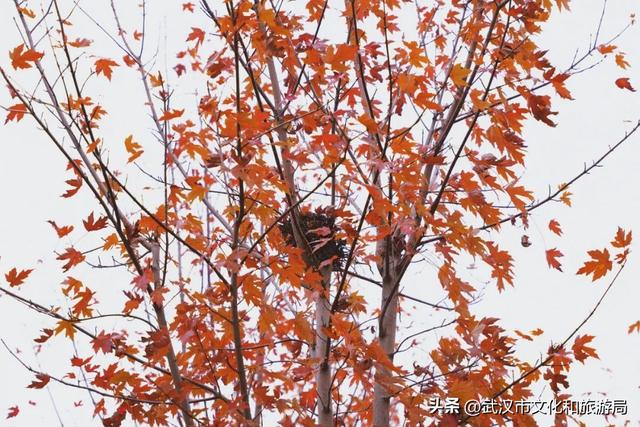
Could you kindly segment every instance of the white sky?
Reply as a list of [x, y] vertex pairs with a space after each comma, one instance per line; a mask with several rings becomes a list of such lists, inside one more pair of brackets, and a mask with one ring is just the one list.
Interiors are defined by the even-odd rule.
[[[572, 187], [573, 208], [551, 203], [533, 213], [530, 230], [526, 231], [534, 245], [526, 249], [520, 246], [521, 231], [507, 225], [496, 239], [515, 259], [516, 286], [499, 296], [490, 285], [483, 301], [474, 307], [477, 312], [503, 319], [501, 326], [526, 331], [539, 327], [546, 333], [521, 352], [532, 362], [548, 348], [550, 341], [559, 342], [587, 315], [609, 282], [573, 276], [590, 249], [604, 247], [612, 238], [618, 225], [633, 230], [640, 240], [640, 134], [631, 139], [588, 176]], [[63, 276], [52, 251], [65, 249], [45, 220], [54, 219], [65, 224], [78, 223], [88, 208], [76, 205], [91, 202], [89, 196], [76, 197], [71, 203], [60, 198], [65, 186], [64, 162], [49, 141], [25, 119], [18, 125], [0, 126], [0, 274], [12, 268], [37, 268], [21, 291], [43, 303], [61, 305], [57, 288]], [[610, 60], [568, 82], [575, 101], [555, 101], [557, 128], [550, 128], [533, 122], [527, 127], [528, 167], [524, 180], [539, 198], [547, 195], [548, 189], [570, 179], [620, 138], [640, 117], [640, 92], [633, 93], [615, 88], [614, 79], [627, 76], [640, 91], [640, 30], [636, 24], [616, 44], [625, 51], [632, 70], [620, 70]], [[640, 423], [640, 335], [627, 336], [627, 326], [640, 319], [640, 250], [636, 252], [598, 312], [580, 332], [594, 335], [600, 360], [589, 360], [585, 366], [574, 366], [570, 378], [574, 395], [603, 392], [611, 399], [627, 399], [633, 426]], [[52, 384], [45, 390], [25, 390], [32, 378], [2, 347], [0, 351], [0, 372], [4, 381], [0, 391], [0, 420], [10, 406], [20, 405], [21, 415], [5, 423], [12, 426], [56, 425], [51, 394], [65, 426], [101, 425], [99, 420], [90, 421], [91, 404], [86, 393]], [[57, 373], [70, 371], [67, 360], [72, 349], [61, 341], [35, 358], [31, 348], [39, 329], [52, 324], [8, 298], [0, 296], [0, 337], [32, 364]], [[573, 3], [572, 11], [555, 17], [540, 42], [556, 65], [568, 65], [575, 50], [584, 51], [596, 26], [602, 2], [589, 0]], [[141, 94], [135, 80], [130, 87], [118, 86], [112, 93], [102, 88], [106, 99], [130, 98], [118, 111], [110, 112], [107, 136], [120, 140], [129, 133], [144, 135], [151, 123], [137, 110]], [[151, 30], [169, 28], [168, 46], [179, 46], [190, 25], [177, 11], [181, 2], [152, 2]], [[11, 0], [0, 1], [0, 65], [9, 69], [8, 51], [19, 44], [17, 32], [10, 18], [14, 14]], [[628, 23], [630, 13], [638, 9], [638, 1], [610, 0], [601, 37], [604, 41]], [[403, 288], [407, 293], [433, 301], [427, 284], [432, 274], [428, 268], [414, 272]], [[543, 250], [556, 247], [563, 252], [564, 275], [547, 267]], [[106, 299], [110, 292], [120, 292], [115, 276], [99, 275], [104, 282], [93, 284]], [[112, 28], [110, 17], [103, 8], [106, 2], [84, 2]], [[565, 236], [555, 239], [545, 227], [552, 217], [561, 223]], [[87, 26], [86, 31], [99, 43], [110, 46], [106, 40], [101, 40], [95, 28]], [[433, 325], [441, 315], [426, 314], [417, 320]], [[8, 97], [5, 90], [0, 95], [0, 104], [8, 105]], [[604, 425], [603, 419], [595, 419], [591, 425]], [[82, 400], [84, 405], [77, 409], [72, 402]], [[81, 35], [83, 28], [74, 28], [74, 35]], [[86, 240], [73, 241], [90, 248]]]

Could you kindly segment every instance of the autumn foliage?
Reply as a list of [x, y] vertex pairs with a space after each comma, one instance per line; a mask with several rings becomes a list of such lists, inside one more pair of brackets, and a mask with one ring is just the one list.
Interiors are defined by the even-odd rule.
[[[451, 414], [430, 410], [433, 399], [457, 398], [461, 405], [472, 399], [530, 400], [543, 384], [560, 400], [571, 398], [571, 368], [598, 356], [596, 339], [578, 326], [568, 337], [541, 338], [543, 331], [506, 330], [497, 318], [476, 315], [482, 289], [460, 266], [472, 259], [493, 288], [517, 287], [513, 257], [494, 237], [508, 226], [523, 230], [522, 247], [532, 246], [527, 231], [530, 217], [553, 202], [571, 207], [570, 187], [628, 139], [638, 126], [611, 143], [584, 171], [569, 171], [568, 183], [554, 185], [549, 194], [536, 195], [523, 184], [528, 149], [524, 126], [531, 120], [554, 128], [560, 119], [553, 103], [574, 99], [566, 83], [596, 60], [615, 61], [622, 76], [609, 84], [613, 90], [634, 90], [623, 51], [610, 40], [596, 40], [565, 69], [553, 64], [536, 41], [550, 15], [570, 12], [568, 0], [483, 0], [428, 2], [369, 0], [276, 2], [236, 0], [181, 4], [179, 24], [171, 35], [185, 41], [180, 52], [163, 52], [148, 35], [147, 11], [154, 3], [142, 1], [136, 26], [124, 19], [117, 4], [105, 2], [110, 16], [92, 16], [72, 2], [56, 0], [42, 10], [32, 2], [15, 0], [15, 17], [22, 37], [8, 53], [11, 67], [0, 70], [5, 86], [5, 126], [34, 126], [65, 163], [60, 198], [82, 217], [73, 221], [50, 209], [49, 225], [62, 244], [54, 255], [64, 276], [58, 288], [66, 305], [24, 296], [23, 289], [40, 286], [29, 278], [35, 266], [3, 266], [2, 293], [26, 306], [24, 316], [48, 316], [50, 323], [34, 340], [38, 347], [53, 346], [70, 355], [68, 367], [34, 366], [15, 354], [32, 377], [26, 388], [41, 389], [53, 382], [86, 389], [93, 399], [93, 416], [106, 426], [139, 425], [229, 426], [276, 425], [538, 425], [531, 414]], [[531, 247], [541, 266], [596, 282], [606, 295], [631, 254], [632, 232], [610, 224], [612, 240], [595, 249], [560, 243], [554, 248]], [[412, 297], [411, 285], [425, 268], [433, 274], [419, 284], [432, 290], [433, 300]], [[426, 311], [446, 314], [447, 322], [416, 329], [413, 323]], [[520, 342], [535, 340], [540, 346], [540, 360], [524, 360], [517, 350]], [[110, 116], [120, 109], [133, 112], [132, 122], [109, 126]], [[581, 266], [562, 265], [567, 251], [585, 253]], [[563, 243], [562, 218], [556, 218], [545, 229]], [[122, 96], [110, 106], [99, 95], [103, 87]], [[19, 418], [21, 408], [12, 405], [6, 418]], [[131, 106], [131, 86], [143, 101]], [[145, 133], [130, 129], [135, 121], [144, 122]], [[566, 425], [567, 415], [558, 414], [556, 425]], [[111, 318], [126, 319], [113, 329]], [[169, 57], [167, 68], [155, 59]], [[638, 322], [628, 332], [640, 331]]]

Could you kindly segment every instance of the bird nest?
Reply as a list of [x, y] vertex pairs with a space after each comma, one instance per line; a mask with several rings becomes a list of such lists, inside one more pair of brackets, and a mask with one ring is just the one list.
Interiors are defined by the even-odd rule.
[[[343, 269], [346, 262], [348, 252], [345, 239], [335, 237], [340, 228], [336, 224], [336, 217], [334, 209], [330, 207], [320, 207], [313, 211], [309, 210], [301, 211], [299, 216], [300, 220], [299, 225], [307, 240], [311, 249], [313, 255], [311, 261], [317, 269], [330, 261], [333, 271], [339, 271]], [[278, 226], [287, 244], [293, 246], [297, 246], [294, 236], [293, 230], [293, 226], [290, 216]]]

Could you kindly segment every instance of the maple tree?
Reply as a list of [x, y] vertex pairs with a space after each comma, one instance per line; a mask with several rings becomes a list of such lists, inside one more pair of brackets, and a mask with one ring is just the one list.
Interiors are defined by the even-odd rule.
[[[27, 1], [14, 0], [22, 41], [8, 52], [12, 68], [0, 70], [8, 91], [5, 126], [36, 125], [66, 162], [64, 200], [71, 203], [86, 194], [93, 203], [73, 205], [83, 216], [76, 224], [48, 220], [63, 247], [54, 254], [65, 277], [59, 288], [69, 307], [58, 307], [20, 295], [34, 269], [8, 266], [1, 292], [52, 321], [33, 341], [40, 346], [87, 342], [87, 349], [69, 354], [70, 372], [36, 369], [15, 355], [34, 378], [27, 388], [40, 389], [53, 382], [89, 391], [95, 416], [106, 426], [119, 426], [129, 420], [146, 425], [167, 425], [176, 419], [182, 425], [400, 425], [538, 425], [531, 414], [447, 414], [429, 410], [433, 398], [528, 400], [539, 383], [547, 383], [558, 400], [570, 399], [569, 374], [573, 363], [598, 357], [593, 336], [581, 331], [626, 265], [633, 233], [620, 227], [605, 249], [583, 248], [586, 260], [573, 274], [610, 282], [591, 314], [537, 362], [520, 359], [515, 347], [543, 333], [503, 329], [498, 319], [473, 314], [480, 290], [459, 267], [468, 258], [480, 263], [499, 291], [516, 284], [513, 256], [486, 232], [514, 226], [526, 230], [533, 212], [555, 201], [571, 207], [571, 187], [637, 132], [637, 123], [590, 165], [545, 197], [536, 197], [520, 180], [528, 159], [524, 124], [533, 119], [553, 128], [559, 118], [552, 104], [558, 99], [573, 100], [565, 82], [590, 67], [593, 56], [612, 58], [622, 71], [630, 66], [615, 40], [595, 40], [564, 70], [552, 64], [535, 40], [552, 14], [569, 11], [569, 0], [481, 0], [432, 2], [388, 0], [310, 0], [286, 3], [240, 0], [181, 4], [188, 25], [180, 30], [185, 43], [168, 72], [155, 64], [147, 46], [146, 2], [141, 2], [141, 26], [126, 25], [112, 1], [110, 22], [92, 18], [92, 32], [73, 23], [82, 9], [58, 0], [39, 11]], [[125, 81], [134, 82], [145, 98], [138, 108], [152, 130], [146, 135], [131, 133], [124, 122], [115, 133], [102, 131], [111, 112], [121, 107], [102, 104], [100, 84], [118, 92]], [[434, 260], [434, 295], [445, 295], [441, 302], [424, 301], [402, 290], [426, 253]], [[409, 305], [448, 314], [451, 321], [406, 335], [398, 334], [411, 320]], [[562, 272], [565, 247], [546, 248], [539, 263]], [[129, 320], [126, 330], [114, 330], [100, 322], [111, 316]], [[109, 58], [95, 39], [103, 36], [121, 52]], [[619, 77], [610, 87], [634, 92], [631, 78]], [[552, 218], [547, 227], [557, 237], [564, 235], [560, 221]], [[188, 81], [193, 91], [176, 95], [175, 82]], [[111, 281], [108, 269], [124, 270], [126, 280]], [[440, 337], [434, 345], [420, 339], [436, 331]], [[420, 349], [422, 357], [399, 357], [409, 349]], [[20, 407], [11, 406], [7, 418], [19, 418]], [[567, 415], [558, 414], [556, 424], [565, 426]], [[37, 79], [28, 90], [21, 80]], [[99, 285], [108, 280], [110, 296]], [[525, 234], [521, 246], [532, 245]]]

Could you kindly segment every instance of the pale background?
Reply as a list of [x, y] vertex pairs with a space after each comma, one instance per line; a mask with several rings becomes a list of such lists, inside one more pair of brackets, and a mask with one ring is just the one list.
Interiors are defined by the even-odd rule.
[[[533, 362], [552, 342], [561, 342], [592, 308], [609, 282], [573, 276], [590, 249], [604, 247], [612, 238], [618, 225], [634, 231], [640, 240], [640, 135], [636, 135], [605, 161], [603, 165], [572, 187], [573, 208], [551, 203], [533, 213], [528, 233], [533, 244], [529, 249], [520, 247], [521, 230], [506, 226], [499, 236], [494, 236], [515, 258], [516, 285], [500, 295], [488, 285], [483, 301], [475, 306], [476, 312], [500, 318], [502, 326], [527, 331], [540, 327], [546, 333], [521, 351], [522, 356]], [[25, 118], [19, 125], [0, 126], [0, 274], [12, 268], [37, 268], [20, 292], [46, 304], [66, 306], [57, 289], [64, 277], [52, 251], [62, 251], [70, 241], [59, 241], [46, 221], [52, 219], [81, 228], [80, 219], [90, 208], [76, 205], [93, 202], [86, 194], [66, 202], [58, 196], [65, 191], [64, 161], [49, 141]], [[576, 101], [555, 101], [557, 128], [551, 128], [532, 122], [525, 133], [529, 149], [527, 174], [523, 178], [540, 199], [560, 183], [569, 180], [622, 136], [640, 117], [640, 92], [633, 93], [615, 88], [614, 80], [626, 76], [640, 91], [640, 30], [636, 24], [616, 43], [626, 54], [632, 70], [619, 70], [610, 57], [596, 68], [570, 80], [568, 86]], [[605, 392], [610, 399], [627, 399], [632, 426], [640, 423], [640, 334], [627, 335], [627, 326], [640, 319], [640, 252], [635, 251], [622, 275], [596, 314], [580, 332], [597, 336], [594, 342], [601, 360], [590, 359], [585, 366], [575, 365], [570, 377], [574, 397]], [[86, 392], [68, 389], [52, 383], [44, 390], [26, 390], [32, 378], [4, 348], [0, 348], [0, 425], [26, 426], [45, 425], [83, 426], [100, 425], [99, 419], [91, 421], [91, 404]], [[31, 365], [63, 375], [70, 370], [68, 359], [73, 349], [62, 340], [36, 357], [32, 349], [33, 339], [41, 328], [53, 325], [46, 317], [39, 316], [7, 297], [0, 297], [0, 336]], [[590, 0], [572, 3], [572, 12], [554, 16], [539, 42], [559, 68], [568, 65], [576, 49], [584, 52], [597, 25], [602, 2]], [[120, 111], [111, 111], [102, 135], [120, 140], [129, 133], [147, 136], [151, 123], [138, 108], [143, 93], [133, 76], [128, 86], [100, 87], [105, 100], [120, 104]], [[151, 1], [150, 43], [173, 52], [183, 43], [185, 32], [192, 25], [180, 11], [180, 2]], [[7, 52], [20, 43], [13, 21], [13, 1], [0, 1], [0, 65], [10, 68]], [[609, 2], [601, 37], [604, 41], [628, 23], [630, 14], [640, 9], [637, 1], [619, 0]], [[430, 301], [434, 299], [424, 285], [434, 272], [427, 266], [414, 272], [403, 288], [406, 292]], [[100, 274], [101, 283], [91, 283], [102, 301], [107, 300], [112, 289], [123, 289], [116, 282], [123, 275], [114, 271]], [[114, 25], [104, 1], [80, 3], [112, 30]], [[558, 247], [566, 255], [562, 259], [565, 275], [547, 267], [543, 250]], [[110, 56], [111, 43], [86, 21], [81, 20], [98, 46], [105, 46], [104, 56]], [[546, 227], [550, 218], [560, 221], [565, 235], [561, 238], [553, 237]], [[419, 308], [418, 323], [436, 324], [442, 317]], [[4, 421], [6, 409], [19, 404], [22, 413], [16, 418]], [[79, 238], [82, 232], [76, 234], [72, 243], [88, 249], [92, 244]], [[0, 105], [10, 105], [6, 91], [1, 91]], [[75, 269], [74, 276], [90, 278], [85, 269]], [[602, 418], [589, 419], [589, 425], [606, 425]], [[101, 328], [125, 328], [125, 324], [101, 324]], [[81, 355], [91, 354], [86, 344], [79, 344]], [[113, 158], [119, 162], [124, 154], [113, 152]], [[74, 36], [82, 35], [82, 27], [73, 29]], [[82, 406], [75, 408], [73, 402], [82, 400]], [[202, 17], [192, 18], [203, 26]], [[373, 290], [370, 297], [377, 298], [377, 290]], [[123, 56], [112, 50], [113, 58]], [[133, 168], [130, 176], [139, 176]], [[549, 398], [548, 389], [541, 396]], [[159, 33], [168, 33], [166, 40]]]

